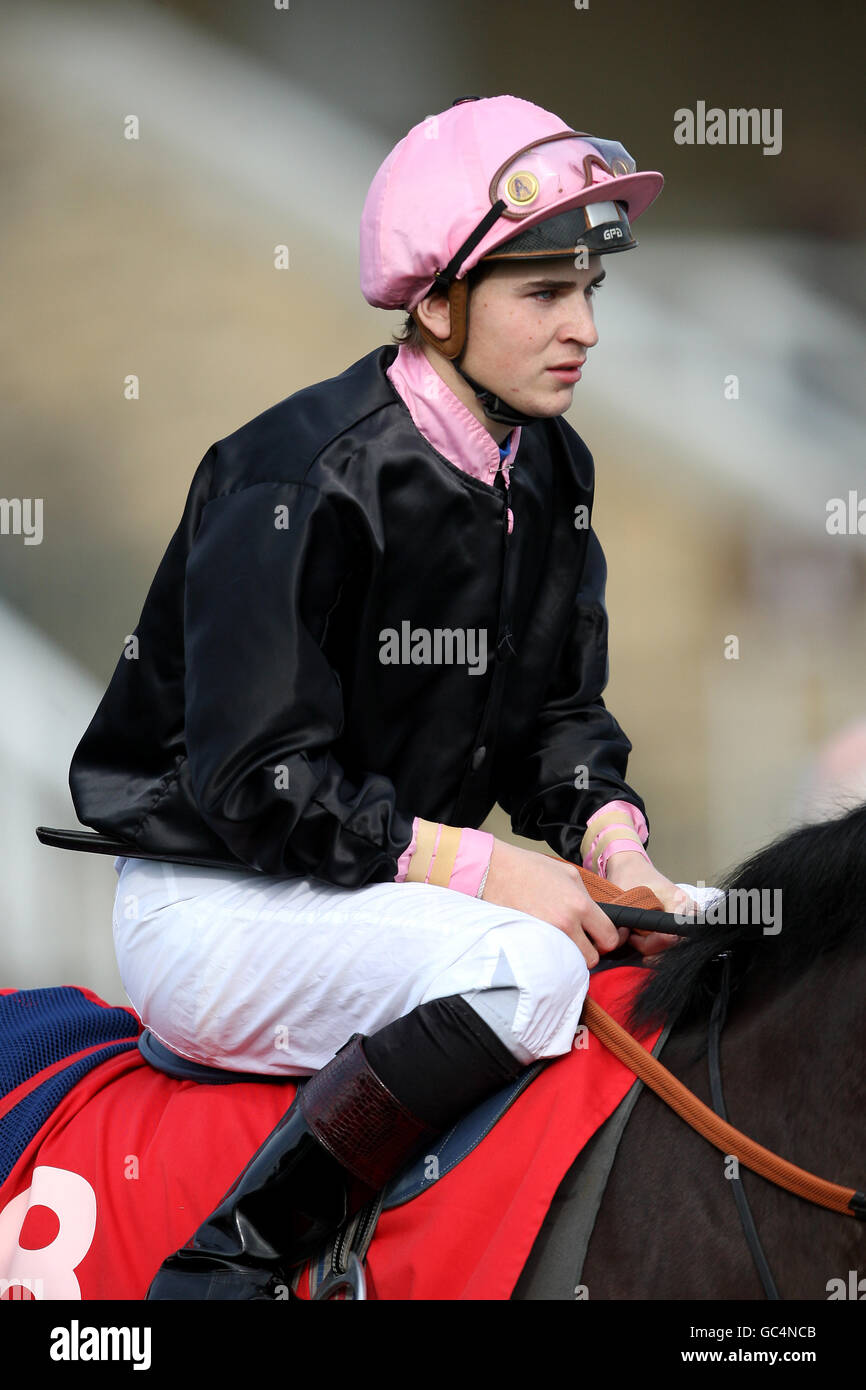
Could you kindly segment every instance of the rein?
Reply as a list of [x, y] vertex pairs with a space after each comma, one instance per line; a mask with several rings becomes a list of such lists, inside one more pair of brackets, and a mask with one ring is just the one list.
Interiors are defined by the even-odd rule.
[[[727, 1120], [721, 1077], [720, 1040], [729, 1004], [731, 951], [722, 951], [713, 959], [721, 964], [721, 980], [710, 1018], [708, 1038], [708, 1059], [713, 1110], [705, 1104], [590, 998], [586, 998], [581, 1018], [597, 1039], [710, 1144], [769, 1181], [817, 1205], [862, 1220], [866, 1219], [866, 1193], [820, 1178], [780, 1157], [731, 1125]], [[614, 924], [639, 932], [658, 931], [696, 939], [701, 927], [696, 924], [684, 929], [672, 913], [602, 902], [598, 904]], [[733, 1178], [734, 1194], [744, 1233], [768, 1300], [781, 1299], [762, 1248], [741, 1180]]]

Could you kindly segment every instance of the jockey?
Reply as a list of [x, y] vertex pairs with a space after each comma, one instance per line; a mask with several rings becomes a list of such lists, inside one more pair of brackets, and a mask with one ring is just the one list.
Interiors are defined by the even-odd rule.
[[[312, 1077], [212, 1215], [155, 1276], [150, 1299], [264, 1298], [433, 1138], [536, 1061], [571, 1048], [593, 965], [628, 938], [586, 894], [573, 860], [625, 887], [647, 884], [668, 911], [688, 910], [689, 897], [650, 863], [645, 806], [624, 779], [631, 745], [600, 697], [608, 676], [604, 554], [589, 524], [594, 474], [587, 446], [562, 419], [597, 333], [592, 312], [602, 256], [636, 246], [630, 226], [662, 190], [661, 174], [638, 171], [622, 145], [572, 130], [553, 114], [513, 96], [462, 99], [412, 129], [380, 166], [365, 201], [361, 229], [362, 292], [373, 306], [408, 311], [403, 337], [329, 381], [291, 397], [208, 451], [141, 617], [135, 661], [123, 660], [71, 766], [70, 783], [80, 819], [163, 857], [120, 859], [114, 935], [123, 984], [144, 1023], [179, 1056], [238, 1071]], [[549, 843], [561, 859], [515, 847], [476, 828], [499, 800], [517, 833]], [[657, 936], [631, 942], [645, 955], [672, 942]]]

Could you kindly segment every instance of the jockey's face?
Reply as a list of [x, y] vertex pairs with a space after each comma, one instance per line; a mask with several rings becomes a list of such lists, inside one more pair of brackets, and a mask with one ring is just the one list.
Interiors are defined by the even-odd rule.
[[[552, 370], [583, 364], [589, 349], [598, 342], [593, 303], [595, 288], [604, 276], [600, 256], [589, 256], [587, 267], [579, 270], [569, 257], [493, 263], [482, 281], [470, 291], [467, 342], [460, 364], [468, 374], [517, 410], [539, 417], [557, 417], [570, 407], [578, 376]], [[447, 359], [425, 344], [425, 351], [439, 374], [500, 443], [511, 427], [489, 420], [467, 382]], [[450, 316], [445, 296], [435, 296], [419, 308], [428, 310], [423, 319], [443, 339], [450, 330]]]

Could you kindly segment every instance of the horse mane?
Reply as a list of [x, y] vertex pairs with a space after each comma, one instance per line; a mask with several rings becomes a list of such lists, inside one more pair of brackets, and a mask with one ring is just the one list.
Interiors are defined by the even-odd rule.
[[705, 923], [697, 937], [685, 939], [647, 962], [648, 979], [631, 1006], [627, 1025], [636, 1032], [675, 1021], [682, 1025], [707, 1016], [718, 987], [720, 966], [712, 961], [719, 951], [731, 949], [731, 1006], [738, 995], [770, 971], [776, 983], [800, 973], [820, 955], [836, 948], [849, 938], [866, 937], [864, 894], [866, 887], [866, 806], [865, 802], [836, 819], [801, 826], [782, 835], [725, 875], [717, 885], [724, 890], [780, 890], [780, 898], [764, 899], [781, 904], [781, 927], [777, 934], [755, 934], [754, 926], [743, 920], [730, 924]]

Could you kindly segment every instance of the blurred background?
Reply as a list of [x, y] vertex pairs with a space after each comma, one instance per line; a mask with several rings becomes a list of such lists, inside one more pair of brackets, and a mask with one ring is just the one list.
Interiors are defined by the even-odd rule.
[[[664, 194], [637, 226], [639, 252], [607, 261], [608, 280], [597, 307], [601, 339], [567, 417], [592, 449], [598, 473], [594, 523], [608, 555], [611, 673], [606, 699], [634, 743], [629, 778], [648, 803], [655, 864], [678, 881], [708, 881], [786, 828], [866, 798], [866, 479], [863, 454], [866, 195], [863, 172], [862, 5], [837, 3], [827, 15], [804, 3], [733, 3], [541, 0], [418, 0], [107, 3], [1, 4], [0, 97], [5, 281], [2, 499], [43, 499], [39, 544], [8, 520], [0, 537], [0, 986], [79, 982], [122, 1002], [111, 941], [112, 860], [39, 846], [35, 825], [76, 825], [67, 783], [68, 762], [103, 693], [181, 512], [194, 469], [211, 444], [296, 389], [335, 374], [389, 338], [403, 317], [367, 307], [358, 288], [357, 229], [365, 192], [380, 162], [409, 128], [464, 95], [516, 94], [551, 109], [574, 126], [622, 141], [642, 166], [665, 174]], [[760, 145], [677, 145], [674, 112], [698, 105], [781, 110], [781, 152], [765, 155]], [[854, 520], [840, 535], [827, 532], [828, 503], [839, 497]], [[274, 269], [276, 245], [289, 247], [289, 269]], [[511, 838], [498, 809], [485, 827]], [[124, 397], [127, 376], [139, 378], [139, 399]]]

